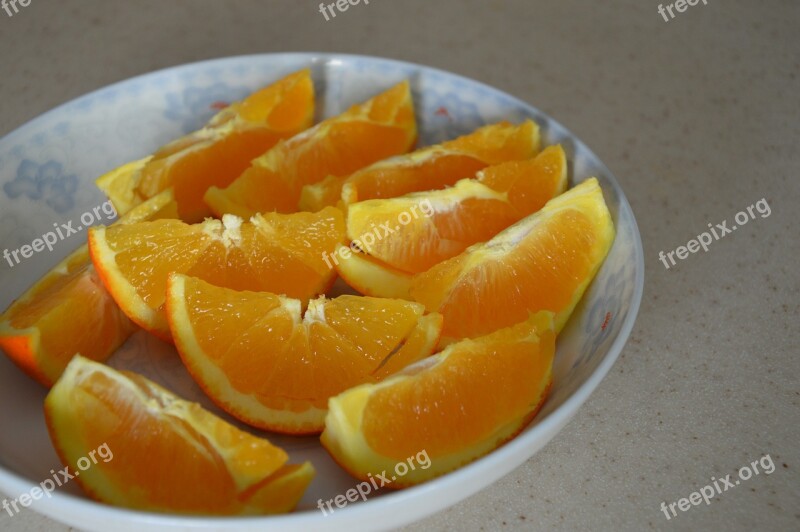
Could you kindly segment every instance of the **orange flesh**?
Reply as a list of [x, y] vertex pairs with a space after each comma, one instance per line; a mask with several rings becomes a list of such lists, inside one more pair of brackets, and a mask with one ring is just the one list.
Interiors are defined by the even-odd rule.
[[336, 274], [324, 263], [323, 254], [330, 253], [343, 238], [344, 226], [340, 210], [328, 208], [318, 213], [301, 213], [290, 215], [271, 213], [260, 215], [234, 229], [217, 220], [210, 220], [201, 224], [189, 225], [177, 220], [166, 220], [109, 228], [102, 233], [90, 230], [90, 241], [93, 260], [103, 275], [104, 282], [118, 303], [134, 321], [156, 334], [167, 335], [166, 325], [145, 322], [128, 300], [123, 285], [129, 285], [147, 306], [158, 311], [163, 310], [168, 275], [172, 272], [185, 273], [231, 289], [265, 291], [281, 293], [304, 301], [328, 289]]
[[[435, 212], [429, 217], [424, 216], [420, 208], [416, 208], [417, 216], [403, 214], [411, 211], [427, 193], [406, 201], [397, 201], [383, 209], [379, 204], [371, 213], [369, 206], [359, 203], [351, 205], [348, 212], [348, 238], [360, 241], [376, 227], [380, 228], [388, 223], [394, 232], [373, 242], [367, 250], [370, 256], [402, 272], [413, 274], [423, 272], [440, 262], [458, 254], [475, 242], [487, 240], [519, 219], [505, 200], [469, 198], [453, 201], [447, 210]], [[405, 225], [399, 224], [397, 220], [401, 216], [412, 221]], [[385, 235], [385, 229], [378, 234]]]
[[[297, 466], [286, 468], [287, 454], [267, 441], [247, 434], [204, 410], [198, 404], [185, 402], [143, 377], [129, 372], [119, 373], [76, 357], [45, 402], [45, 410], [51, 437], [64, 463], [75, 469], [77, 459], [105, 445], [107, 451], [96, 454], [97, 461], [76, 480], [96, 499], [116, 505], [148, 510], [203, 514], [270, 513], [286, 505], [286, 501], [259, 500], [263, 486], [295, 470]], [[289, 508], [296, 503], [309, 481], [307, 476], [304, 484], [296, 485]], [[257, 501], [259, 508], [249, 506]]]
[[[508, 161], [526, 159], [535, 155], [539, 149], [539, 131], [535, 123], [528, 121], [518, 126], [505, 122], [485, 126], [470, 134], [437, 146], [428, 147], [408, 155], [394, 158], [368, 167], [349, 176], [343, 184], [329, 183], [331, 189], [342, 187], [341, 197], [347, 204], [371, 199], [396, 197], [413, 192], [439, 189], [452, 185], [462, 178], [473, 177], [476, 172], [488, 166]], [[329, 197], [333, 194], [327, 191], [320, 196]]]
[[302, 190], [298, 206], [300, 210], [315, 212], [327, 206], [338, 206], [343, 186], [345, 182], [346, 178], [331, 176], [327, 176], [326, 178], [316, 183], [304, 186]]
[[412, 300], [409, 292], [411, 284], [412, 275], [393, 268], [365, 253], [357, 252], [352, 252], [345, 257], [340, 253], [346, 246], [337, 246], [335, 267], [338, 274], [347, 284], [360, 293], [368, 296], [394, 298]]
[[412, 192], [439, 189], [453, 184], [461, 178], [473, 176], [476, 172], [486, 167], [487, 163], [478, 159], [474, 156], [456, 153], [444, 153], [434, 156], [423, 165], [415, 166], [390, 166], [370, 168], [358, 173], [346, 182], [352, 191], [347, 198], [348, 203], [376, 198], [387, 198], [400, 196]]
[[[105, 289], [88, 259], [88, 253], [84, 245], [80, 258], [67, 273], [37, 292], [36, 299], [10, 316], [9, 326], [20, 331], [33, 326], [40, 331], [59, 331], [67, 322], [71, 327], [62, 334], [37, 334], [38, 350], [51, 355], [47, 357], [39, 357], [27, 339], [23, 342], [21, 337], [0, 336], [0, 345], [30, 374], [38, 374], [38, 380], [47, 386], [51, 386], [63, 368], [76, 352], [82, 352], [86, 357], [96, 360], [104, 358], [124, 341], [136, 328], [125, 316]], [[75, 320], [73, 316], [81, 316], [86, 319]], [[21, 357], [14, 357], [14, 353], [20, 353]]]
[[551, 210], [547, 208], [515, 224], [485, 244], [477, 244], [461, 254], [435, 266], [412, 281], [411, 296], [429, 309], [441, 312], [445, 317], [444, 336], [456, 338], [475, 337], [523, 321], [531, 311], [548, 310], [556, 314], [556, 329], [560, 330], [583, 291], [599, 267], [613, 240], [613, 226], [598, 186], [587, 182], [553, 201], [563, 202], [568, 193], [573, 198], [582, 191], [593, 190], [590, 203]]
[[367, 444], [378, 454], [399, 460], [419, 453], [422, 444], [432, 459], [460, 452], [491, 436], [500, 428], [515, 420], [523, 420], [532, 413], [541, 401], [544, 383], [549, 382], [556, 336], [550, 329], [531, 337], [530, 323], [524, 322], [515, 327], [475, 341], [468, 340], [453, 345], [442, 353], [438, 362], [430, 368], [420, 370], [410, 378], [398, 380], [384, 387], [378, 387], [368, 398], [364, 409], [362, 428]]
[[297, 212], [302, 186], [317, 182], [330, 175], [347, 175], [378, 160], [407, 151], [416, 140], [416, 129], [408, 84], [403, 83], [364, 104], [351, 108], [347, 113], [325, 121], [304, 133], [277, 145], [265, 155], [255, 160], [249, 168], [226, 188], [213, 187], [205, 194], [205, 201], [217, 215], [232, 213], [244, 217], [259, 212], [275, 211], [282, 212]]
[[[591, 274], [593, 265], [581, 250], [591, 248], [594, 244], [592, 221], [580, 213], [569, 211], [548, 221], [546, 233], [536, 234], [522, 246], [506, 250], [488, 251], [486, 260], [472, 268], [468, 267], [469, 255], [465, 254], [451, 259], [440, 268], [434, 268], [412, 284], [412, 295], [427, 307], [443, 309], [446, 318], [444, 335], [458, 338], [479, 336], [525, 319], [531, 309], [529, 304], [535, 300], [537, 308], [557, 311], [566, 307], [573, 297], [573, 288], [577, 282]], [[482, 305], [484, 315], [492, 316], [491, 321], [484, 321], [472, 311], [478, 305]], [[453, 286], [451, 290], [445, 292], [437, 287]]]
[[[45, 386], [52, 386], [74, 355], [79, 352], [91, 360], [104, 361], [137, 329], [118, 307], [103, 285], [90, 259], [87, 246], [83, 245], [52, 269], [8, 308], [0, 317], [0, 346], [18, 366]], [[115, 223], [115, 226], [142, 220], [175, 216], [175, 205], [170, 193], [166, 192], [135, 208]]]
[[566, 190], [567, 182], [567, 161], [563, 148], [559, 145], [548, 147], [533, 159], [517, 161], [511, 161], [486, 168], [477, 175], [477, 180], [495, 191], [506, 192], [509, 202], [515, 211], [519, 219], [539, 210], [551, 199]]
[[359, 202], [349, 205], [347, 217], [348, 238], [359, 242], [376, 228], [390, 227], [392, 233], [382, 229], [367, 250], [371, 256], [387, 265], [407, 273], [421, 273], [441, 262], [457, 255], [474, 243], [486, 241], [507, 227], [544, 206], [546, 202], [563, 191], [566, 185], [566, 159], [559, 145], [547, 149], [534, 159], [509, 162], [489, 167], [479, 173], [476, 179], [459, 181], [455, 186], [444, 190], [419, 193], [383, 200]]
[[[313, 120], [314, 102], [313, 85], [310, 78], [310, 71], [306, 69], [286, 77], [225, 109], [212, 118], [207, 128], [177, 140], [161, 148], [141, 170], [136, 192], [141, 199], [149, 198], [170, 186], [174, 186], [179, 216], [184, 221], [195, 223], [212, 214], [203, 200], [203, 195], [210, 186], [226, 187], [249, 166], [251, 160], [264, 153], [281, 140], [289, 138], [310, 126]], [[220, 131], [230, 122], [235, 122], [231, 131]]]
[[[185, 281], [185, 295], [190, 321], [194, 330], [203, 333], [196, 336], [202, 350], [225, 374], [239, 392], [257, 395], [264, 404], [276, 408], [282, 407], [285, 399], [321, 408], [326, 408], [328, 398], [348, 388], [366, 381], [388, 355], [400, 346], [416, 327], [422, 308], [414, 303], [343, 295], [333, 300], [317, 300], [323, 307], [324, 323], [308, 317], [303, 322], [295, 312], [299, 307], [288, 306], [283, 299], [270, 293], [234, 292], [187, 277]], [[231, 311], [235, 308], [236, 319], [231, 319]]]
[[142, 169], [141, 178], [137, 191], [141, 196], [146, 198], [171, 185], [174, 187], [176, 200], [179, 206], [179, 215], [182, 220], [193, 224], [212, 214], [203, 199], [204, 192], [211, 186], [225, 187], [249, 167], [251, 160], [262, 154], [288, 135], [284, 133], [267, 129], [251, 129], [233, 133], [215, 142], [207, 143], [201, 148], [192, 150], [176, 160], [162, 159], [153, 160]]

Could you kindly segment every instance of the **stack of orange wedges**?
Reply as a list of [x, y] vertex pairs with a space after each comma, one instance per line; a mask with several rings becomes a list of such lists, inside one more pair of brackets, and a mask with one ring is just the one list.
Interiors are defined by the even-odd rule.
[[[478, 459], [517, 435], [539, 411], [551, 387], [556, 338], [604, 260], [614, 240], [614, 227], [597, 178], [588, 178], [568, 190], [567, 152], [558, 144], [542, 148], [539, 127], [534, 122], [486, 124], [469, 135], [413, 151], [418, 132], [409, 82], [398, 84], [313, 126], [314, 92], [309, 69], [288, 75], [219, 112], [204, 128], [101, 177], [97, 182], [124, 216], [116, 224], [89, 228], [87, 245], [74, 252], [0, 316], [0, 345], [21, 368], [51, 389], [44, 404], [50, 436], [65, 466], [75, 469], [80, 458], [104, 444], [122, 458], [97, 463], [79, 479], [86, 492], [100, 501], [133, 509], [208, 515], [285, 513], [295, 508], [316, 474], [310, 463], [290, 464], [288, 453], [136, 374], [118, 371], [102, 364], [138, 326], [172, 345], [194, 381], [228, 416], [255, 429], [293, 435], [317, 435], [334, 460], [356, 478], [368, 479], [423, 451], [430, 457], [430, 467], [413, 469], [392, 484], [399, 488], [424, 482]], [[338, 275], [359, 294], [332, 289]]]
[[216, 114], [204, 128], [167, 144], [148, 157], [124, 165], [99, 178], [96, 183], [111, 199], [118, 213], [123, 214], [136, 205], [168, 188], [173, 188], [180, 218], [189, 222], [198, 222], [212, 213], [203, 201], [203, 193], [211, 186], [226, 186], [243, 172], [254, 158], [265, 152], [279, 141], [290, 137], [308, 128], [312, 123], [314, 112], [314, 94], [310, 71], [306, 69], [288, 76], [254, 93], [242, 101], [233, 103]]
[[278, 145], [254, 161], [248, 169], [226, 187], [213, 186], [205, 194], [205, 201], [216, 215], [230, 213], [245, 217], [264, 211], [296, 212], [303, 186], [315, 183], [329, 175], [347, 175], [384, 158], [404, 153], [411, 149], [416, 141], [417, 131], [409, 83], [403, 82], [366, 102], [352, 107], [345, 113], [322, 122], [313, 128]]
[[[547, 201], [564, 191], [567, 183], [567, 161], [563, 149], [559, 145], [549, 147], [533, 159], [507, 162], [482, 169], [474, 178], [460, 180], [451, 187], [440, 190], [413, 193], [386, 199], [373, 199], [349, 204], [347, 211], [347, 237], [361, 253], [337, 253], [336, 268], [343, 279], [360, 293], [376, 296], [410, 298], [411, 276], [426, 271], [435, 265], [460, 253], [473, 244], [488, 240], [502, 230], [543, 207]], [[376, 233], [374, 227], [382, 228]]]
[[472, 133], [438, 145], [427, 147], [406, 155], [398, 156], [378, 162], [344, 177], [329, 175], [321, 182], [304, 186], [301, 193], [300, 209], [313, 211], [341, 202], [345, 205], [369, 199], [398, 197], [411, 192], [439, 189], [452, 185], [461, 178], [468, 178], [487, 166], [509, 161], [524, 160], [536, 155], [540, 147], [539, 125], [529, 120], [517, 126], [504, 121], [480, 128]]

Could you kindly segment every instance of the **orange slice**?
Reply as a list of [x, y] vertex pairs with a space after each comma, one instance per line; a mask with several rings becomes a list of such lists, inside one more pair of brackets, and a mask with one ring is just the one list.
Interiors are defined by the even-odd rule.
[[245, 172], [226, 188], [213, 186], [205, 195], [206, 202], [216, 214], [230, 213], [246, 217], [258, 212], [275, 211], [296, 213], [302, 187], [320, 180], [329, 175], [349, 175], [358, 169], [384, 158], [408, 151], [416, 141], [416, 126], [411, 95], [408, 83], [404, 82], [362, 104], [354, 106], [343, 114], [324, 121], [313, 128], [277, 145], [267, 153], [255, 160]]
[[[93, 360], [104, 361], [137, 329], [118, 307], [101, 282], [90, 260], [87, 245], [82, 245], [51, 270], [9, 306], [0, 317], [0, 346], [15, 364], [46, 387], [52, 386], [77, 351]], [[115, 224], [128, 224], [150, 219], [175, 217], [175, 205], [170, 191], [165, 191], [133, 209]]]
[[442, 313], [445, 319], [443, 334], [447, 339], [476, 337], [519, 322], [532, 312], [547, 310], [555, 314], [556, 331], [560, 331], [609, 251], [614, 239], [613, 224], [597, 180], [591, 178], [547, 203], [543, 209], [513, 225], [485, 243], [475, 244], [459, 255], [437, 265], [412, 279], [411, 295], [429, 310]]
[[309, 185], [304, 189], [300, 206], [305, 210], [314, 211], [328, 205], [337, 205], [340, 199], [346, 204], [377, 198], [390, 198], [413, 192], [437, 189], [452, 185], [462, 178], [473, 177], [480, 169], [507, 161], [529, 159], [539, 151], [540, 135], [538, 125], [529, 120], [517, 126], [506, 122], [485, 126], [468, 135], [434, 146], [427, 147], [410, 154], [395, 157], [376, 163], [345, 178], [329, 178], [316, 184]]
[[187, 368], [206, 393], [221, 407], [237, 418], [256, 427], [287, 433], [319, 433], [322, 429], [329, 398], [357, 384], [376, 381], [430, 354], [436, 346], [441, 328], [441, 316], [434, 314], [423, 316], [423, 305], [406, 301], [350, 296], [312, 300], [304, 314], [300, 301], [264, 292], [242, 292], [214, 286], [198, 279], [181, 275], [171, 275], [167, 295], [167, 314], [176, 346]]
[[152, 156], [127, 164], [104, 175], [97, 180], [97, 185], [109, 196], [119, 213], [124, 213], [137, 204], [169, 187], [174, 187], [180, 218], [188, 222], [197, 222], [212, 214], [203, 200], [203, 194], [212, 185], [223, 187], [228, 185], [250, 165], [251, 160], [267, 151], [279, 141], [291, 137], [312, 125], [314, 110], [314, 91], [309, 69], [305, 69], [290, 75], [226, 107], [214, 116], [204, 128], [172, 142], [156, 151]]
[[392, 268], [408, 273], [422, 273], [438, 263], [459, 254], [472, 244], [488, 240], [502, 230], [544, 206], [546, 202], [564, 191], [567, 183], [567, 161], [561, 146], [552, 146], [533, 159], [509, 162], [487, 168], [479, 173], [477, 178], [460, 180], [452, 187], [441, 190], [414, 193], [394, 198], [362, 201], [350, 205], [347, 214], [347, 235], [358, 247]]
[[45, 399], [45, 412], [50, 436], [61, 459], [84, 490], [97, 501], [133, 509], [185, 514], [229, 515], [234, 514], [271, 514], [292, 511], [315, 474], [311, 463], [287, 464], [288, 456], [282, 449], [240, 430], [203, 409], [198, 404], [185, 401], [140, 375], [117, 371], [77, 355]]
[[169, 329], [163, 307], [168, 274], [174, 272], [196, 276], [220, 286], [241, 290], [267, 291], [284, 294], [304, 301], [327, 290], [335, 279], [335, 271], [326, 265], [324, 260], [344, 238], [344, 225], [341, 212], [333, 207], [315, 213], [298, 213], [290, 215], [271, 213], [254, 216], [248, 223], [233, 215], [227, 215], [221, 220], [209, 219], [199, 224], [186, 224], [178, 220], [165, 220], [105, 228], [97, 227], [89, 230], [89, 247], [92, 259], [104, 284], [122, 310], [131, 320], [162, 339], [170, 340]]
[[517, 325], [474, 340], [464, 340], [380, 383], [360, 385], [331, 399], [321, 441], [336, 461], [355, 477], [363, 479], [388, 473], [391, 487], [403, 487], [420, 483], [460, 467], [490, 452], [518, 434], [540, 410], [550, 386], [555, 340], [551, 313], [542, 312]]
[[338, 274], [350, 287], [367, 296], [405, 299], [413, 300], [410, 294], [410, 289], [413, 276], [408, 273], [397, 270], [375, 259], [354, 246], [339, 245], [333, 255], [329, 258], [329, 262], [334, 264]]

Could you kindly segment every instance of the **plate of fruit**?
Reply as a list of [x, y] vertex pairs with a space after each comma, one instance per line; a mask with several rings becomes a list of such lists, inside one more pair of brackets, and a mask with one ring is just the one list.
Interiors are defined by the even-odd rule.
[[608, 372], [630, 334], [641, 300], [644, 273], [641, 241], [631, 208], [613, 174], [582, 141], [537, 108], [484, 84], [425, 66], [371, 57], [312, 53], [241, 56], [174, 67], [117, 83], [51, 110], [0, 139], [0, 233], [4, 269], [0, 286], [0, 401], [0, 490], [10, 516], [26, 507], [85, 530], [193, 529], [279, 530], [391, 528], [422, 518], [481, 490], [530, 458], [565, 425]]

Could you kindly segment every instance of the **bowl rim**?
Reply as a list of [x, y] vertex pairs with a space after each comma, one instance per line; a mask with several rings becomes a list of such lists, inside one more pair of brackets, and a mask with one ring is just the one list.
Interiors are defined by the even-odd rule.
[[[95, 517], [82, 522], [118, 521], [122, 526], [140, 525], [164, 528], [219, 529], [223, 527], [269, 530], [304, 529], [325, 524], [333, 526], [364, 525], [364, 518], [377, 511], [393, 518], [377, 523], [379, 529], [407, 524], [441, 511], [489, 486], [531, 457], [557, 434], [577, 412], [609, 372], [627, 342], [637, 318], [643, 296], [645, 267], [641, 237], [633, 210], [615, 176], [593, 150], [561, 123], [534, 106], [502, 90], [477, 80], [445, 70], [417, 63], [370, 55], [310, 51], [294, 52], [260, 53], [226, 56], [175, 65], [144, 73], [115, 82], [76, 97], [35, 116], [0, 138], [0, 146], [23, 134], [53, 114], [126, 85], [149, 78], [227, 63], [269, 58], [304, 61], [310, 66], [336, 60], [359, 61], [390, 64], [397, 67], [433, 73], [500, 94], [510, 103], [519, 106], [536, 115], [544, 117], [594, 158], [598, 166], [615, 190], [619, 203], [618, 212], [629, 211], [635, 252], [634, 283], [629, 312], [603, 359], [585, 381], [560, 405], [541, 419], [529, 430], [520, 434], [483, 457], [452, 472], [419, 485], [385, 494], [378, 498], [349, 506], [321, 519], [315, 510], [273, 516], [215, 517], [148, 512], [112, 506], [68, 493], [53, 493], [50, 500], [41, 499], [29, 508], [63, 522], [72, 522], [63, 518], [61, 511], [90, 514]], [[8, 469], [0, 460], [0, 489], [8, 494], [25, 493], [38, 484]], [[405, 508], [419, 501], [441, 500], [436, 504], [428, 502], [425, 510], [409, 516], [386, 511]], [[473, 478], [489, 479], [480, 483], [469, 482]]]

